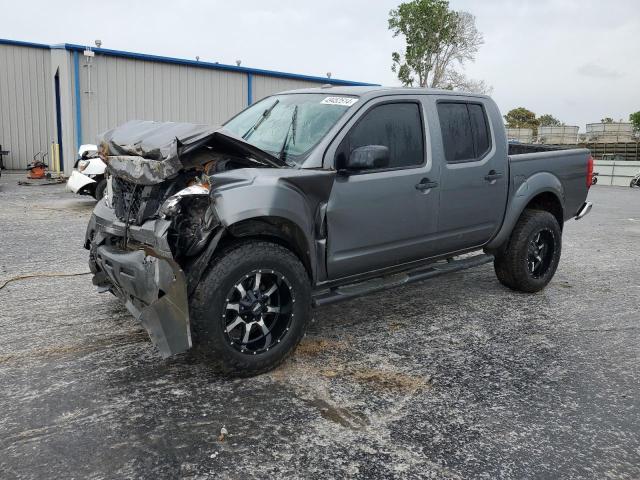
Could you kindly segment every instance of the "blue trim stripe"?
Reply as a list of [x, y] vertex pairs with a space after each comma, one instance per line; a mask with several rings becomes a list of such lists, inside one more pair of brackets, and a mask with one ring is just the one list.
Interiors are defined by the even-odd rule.
[[51, 49], [50, 45], [37, 43], [20, 41], [5, 39], [0, 39], [0, 44], [16, 46], [20, 46], [45, 49]]
[[77, 150], [82, 143], [82, 129], [81, 106], [80, 81], [79, 66], [79, 55], [78, 51], [73, 51], [73, 55], [74, 77], [75, 86], [76, 118], [76, 130]]
[[[327, 84], [345, 86], [379, 86], [376, 84], [305, 75], [262, 69], [251, 68], [239, 66], [169, 57], [116, 50], [97, 48], [91, 48], [95, 52], [104, 55], [173, 64], [191, 66], [202, 68], [219, 70], [281, 78]], [[47, 46], [42, 44], [31, 44], [26, 42], [22, 42], [0, 39], [0, 44], [18, 44], [26, 46], [36, 46], [40, 48], [63, 49], [76, 52], [81, 52], [85, 50], [85, 46], [73, 44], [60, 44]]]
[[[116, 50], [97, 48], [91, 48], [95, 52], [105, 55], [143, 60], [165, 63], [193, 66], [203, 68], [213, 69], [243, 73], [291, 79], [303, 80], [335, 85], [352, 86], [378, 86], [374, 84], [344, 80], [298, 74], [245, 67], [216, 63], [184, 59]], [[70, 44], [64, 44], [65, 50], [78, 51], [83, 51], [87, 48], [80, 45]]]
[[253, 102], [253, 74], [251, 73], [247, 73], [247, 93], [248, 103], [246, 104], [251, 105]]

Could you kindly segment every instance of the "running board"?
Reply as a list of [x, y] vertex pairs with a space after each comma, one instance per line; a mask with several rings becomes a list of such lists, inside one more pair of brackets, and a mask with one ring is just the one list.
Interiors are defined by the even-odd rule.
[[481, 254], [471, 257], [466, 257], [461, 259], [435, 263], [423, 268], [386, 276], [338, 287], [321, 290], [313, 294], [312, 305], [317, 307], [326, 305], [399, 286], [427, 279], [448, 273], [462, 270], [482, 265], [493, 261], [493, 255]]

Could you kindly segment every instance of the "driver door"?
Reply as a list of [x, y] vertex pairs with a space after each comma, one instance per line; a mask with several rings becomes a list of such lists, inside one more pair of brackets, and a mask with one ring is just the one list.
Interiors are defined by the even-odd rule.
[[389, 166], [381, 169], [358, 171], [339, 171], [327, 206], [328, 239], [327, 244], [327, 268], [329, 279], [351, 276], [427, 257], [431, 251], [437, 224], [439, 174], [433, 167], [427, 153], [423, 106], [420, 97], [402, 97], [395, 100], [379, 99], [360, 111], [349, 123], [342, 138], [336, 139], [335, 162], [339, 166], [357, 146], [384, 145], [390, 150]]

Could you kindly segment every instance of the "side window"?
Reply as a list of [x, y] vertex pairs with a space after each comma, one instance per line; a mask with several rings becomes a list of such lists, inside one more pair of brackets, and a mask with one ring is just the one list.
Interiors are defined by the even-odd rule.
[[478, 104], [468, 104], [468, 109], [474, 137], [475, 155], [476, 158], [480, 158], [486, 154], [491, 148], [490, 134], [484, 110], [482, 106]]
[[472, 161], [480, 158], [489, 151], [491, 147], [489, 129], [483, 107], [478, 104], [470, 104], [458, 102], [454, 103], [440, 102], [437, 106], [446, 160], [451, 163], [457, 162]]
[[424, 139], [420, 109], [418, 103], [391, 103], [377, 106], [367, 112], [351, 130], [341, 145], [338, 156], [344, 158], [353, 150], [361, 146], [376, 145], [382, 145], [388, 147], [390, 152], [390, 161], [389, 168], [398, 168], [421, 165], [424, 160]]

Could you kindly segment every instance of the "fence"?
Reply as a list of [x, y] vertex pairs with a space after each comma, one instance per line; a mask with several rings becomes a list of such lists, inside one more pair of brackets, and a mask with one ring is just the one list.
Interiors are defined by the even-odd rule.
[[620, 160], [635, 161], [640, 161], [640, 143], [636, 142], [622, 142], [614, 143], [592, 142], [585, 143], [580, 143], [577, 147], [587, 148], [591, 151], [594, 158], [597, 159], [601, 159], [605, 155], [620, 155]]
[[640, 161], [617, 161], [595, 160], [594, 171], [598, 172], [598, 184], [606, 185], [629, 186], [631, 178], [637, 174], [640, 169]]

